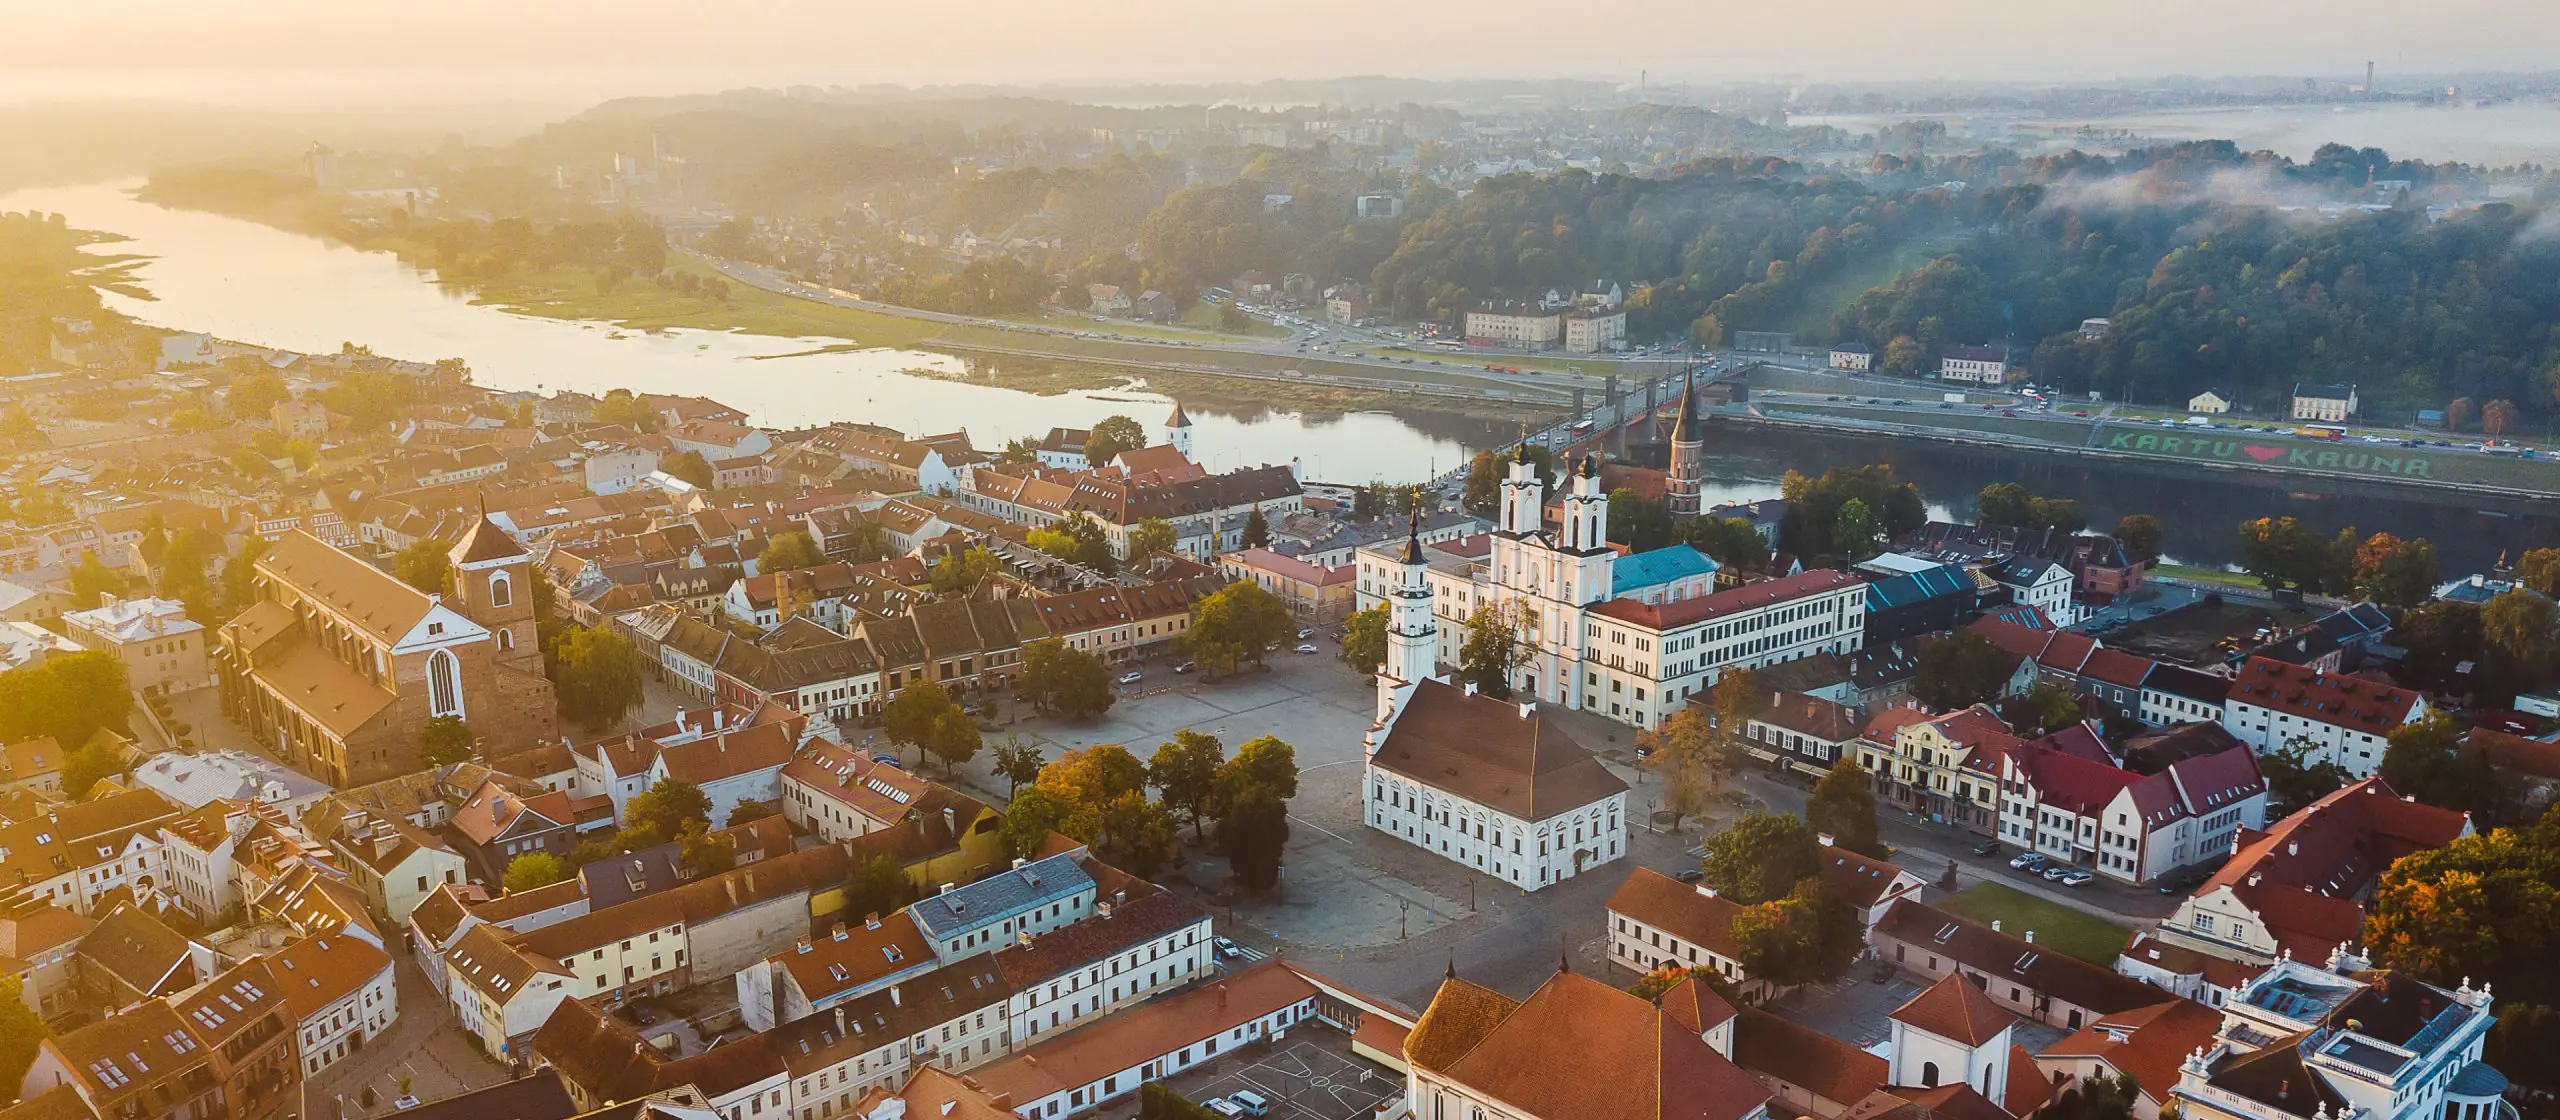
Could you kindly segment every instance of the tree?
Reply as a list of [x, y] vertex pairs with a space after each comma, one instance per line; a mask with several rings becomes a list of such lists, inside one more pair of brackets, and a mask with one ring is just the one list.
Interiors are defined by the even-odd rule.
[[503, 876], [503, 889], [510, 894], [532, 890], [567, 880], [571, 870], [561, 858], [548, 852], [537, 851], [516, 856], [508, 863]]
[[2483, 433], [2493, 439], [2504, 435], [2513, 425], [2519, 414], [2515, 405], [2510, 400], [2499, 399], [2488, 402], [2482, 409], [2481, 420]]
[[949, 695], [937, 681], [927, 678], [914, 681], [903, 687], [882, 709], [882, 725], [884, 733], [891, 742], [902, 747], [925, 748], [942, 716], [955, 708]]
[[14, 975], [0, 976], [0, 1077], [13, 1077], [23, 1080], [39, 1052], [43, 1040], [52, 1037], [52, 1030], [25, 1001], [21, 981]]
[[1256, 505], [1251, 510], [1241, 536], [1241, 544], [1247, 548], [1267, 548], [1271, 541], [1269, 525], [1260, 506]]
[[1374, 482], [1361, 487], [1355, 492], [1351, 520], [1364, 523], [1373, 522], [1385, 515], [1389, 502], [1386, 485]]
[[1520, 653], [1515, 611], [1506, 604], [1481, 604], [1470, 616], [1467, 635], [1460, 649], [1460, 662], [1456, 675], [1458, 683], [1473, 683], [1479, 693], [1497, 699], [1509, 699], [1512, 694], [1512, 676]]
[[112, 653], [101, 651], [55, 654], [38, 664], [0, 673], [0, 743], [12, 743], [38, 737], [51, 737], [57, 744], [76, 745], [88, 743], [102, 727], [126, 734], [133, 699], [123, 662]]
[[1146, 766], [1121, 745], [1102, 744], [1068, 751], [1045, 766], [1034, 784], [1071, 810], [1102, 806], [1126, 794], [1142, 792], [1148, 777]]
[[1715, 560], [1721, 568], [1758, 569], [1767, 563], [1770, 553], [1756, 526], [1746, 519], [1734, 518], [1699, 517], [1690, 520], [1683, 526], [1686, 542]]
[[1070, 808], [1056, 796], [1035, 784], [1018, 790], [1009, 802], [998, 832], [1009, 854], [1015, 858], [1026, 858], [1040, 850], [1050, 832], [1058, 831]]
[[918, 892], [902, 865], [895, 857], [884, 853], [854, 860], [848, 870], [844, 886], [844, 914], [862, 916], [866, 922], [873, 916], [893, 914], [916, 900]]
[[2519, 585], [2549, 597], [2560, 598], [2560, 548], [2538, 548], [2524, 552], [2517, 561], [2514, 578]]
[[695, 785], [680, 779], [666, 778], [629, 800], [623, 816], [623, 842], [634, 847], [649, 847], [680, 837], [688, 826], [708, 826], [711, 805], [707, 796]]
[[1867, 771], [1853, 760], [1843, 758], [1817, 783], [1808, 798], [1804, 812], [1805, 820], [1819, 832], [1832, 835], [1835, 845], [1877, 859], [1884, 859], [1889, 852], [1879, 835], [1875, 799]]
[[2560, 816], [2548, 814], [2531, 829], [2496, 829], [2402, 857], [2383, 870], [2367, 907], [2362, 942], [2375, 964], [2424, 982], [2450, 987], [2467, 978], [2484, 981], [2496, 991], [2501, 1005], [2560, 1003]]
[[2163, 526], [2154, 516], [2147, 514], [2132, 514], [2121, 518], [2115, 530], [2115, 538], [2130, 559], [2138, 563], [2149, 564], [2157, 562], [2160, 556], [2159, 548], [2163, 535]]
[[1107, 466], [1123, 452], [1148, 446], [1147, 430], [1137, 421], [1125, 415], [1113, 415], [1095, 424], [1088, 434], [1085, 446], [1088, 459], [1095, 468]]
[[1276, 885], [1290, 832], [1285, 803], [1274, 791], [1256, 784], [1232, 794], [1218, 823], [1219, 841], [1237, 881], [1249, 892], [1260, 893]]
[[2459, 432], [2465, 429], [2473, 417], [2475, 410], [2474, 401], [2468, 397], [2458, 397], [2449, 402], [2444, 411], [2444, 429], [2449, 432]]
[[641, 657], [626, 637], [609, 629], [573, 627], [560, 633], [550, 645], [549, 674], [554, 684], [559, 714], [591, 732], [604, 731], [640, 707], [644, 700]]
[[1047, 638], [1027, 643], [1023, 648], [1019, 690], [1042, 713], [1080, 720], [1090, 718], [1109, 710], [1116, 701], [1110, 672], [1098, 655], [1067, 647], [1061, 639]]
[[2310, 761], [2310, 752], [2313, 745], [2308, 740], [2297, 738], [2261, 755], [2259, 764], [2273, 801], [2289, 809], [2304, 806], [2344, 787], [2349, 777], [2341, 766], [2330, 760]]
[[77, 610], [95, 609], [106, 595], [121, 595], [125, 589], [125, 580], [119, 573], [104, 566], [93, 552], [84, 555], [80, 563], [73, 567], [69, 576], [71, 608]]
[[291, 399], [290, 393], [280, 378], [273, 373], [257, 372], [236, 377], [226, 391], [225, 407], [235, 418], [258, 423], [267, 420], [275, 406]]
[[2441, 569], [2431, 544], [2423, 538], [2404, 541], [2388, 533], [2376, 533], [2353, 553], [2353, 580], [2355, 593], [2384, 605], [2404, 609], [2427, 601], [2440, 581]]
[[1637, 746], [1643, 757], [1639, 767], [1656, 775], [1662, 784], [1661, 807], [1672, 814], [1675, 831], [1684, 819], [1706, 812], [1719, 779], [1715, 732], [1708, 712], [1696, 706], [1686, 706], [1661, 721], [1657, 726], [1638, 735]]
[[1038, 747], [1034, 744], [1020, 743], [1012, 731], [1008, 729], [1006, 741], [995, 749], [994, 772], [1008, 781], [1008, 801], [1018, 793], [1024, 784], [1035, 781], [1045, 761]]
[[1862, 499], [1852, 498], [1843, 503], [1836, 514], [1831, 539], [1840, 556], [1847, 561], [1862, 561], [1873, 555], [1876, 549], [1875, 532], [1867, 506]]
[[792, 530], [777, 534], [769, 538], [763, 551], [756, 559], [758, 570], [763, 573], [770, 573], [814, 567], [825, 562], [826, 557], [806, 531]]
[[2080, 1080], [2063, 1090], [2059, 1096], [2032, 1114], [2032, 1120], [2132, 1120], [2141, 1090], [2140, 1082], [2125, 1074], [2098, 1074]]
[[925, 744], [930, 753], [943, 761], [948, 776], [956, 766], [966, 763], [975, 757], [983, 745], [982, 736], [974, 720], [956, 707], [947, 711], [936, 721], [931, 735]]
[[73, 802], [84, 798], [99, 781], [112, 777], [121, 778], [130, 768], [128, 763], [118, 756], [116, 749], [109, 740], [95, 740], [66, 751], [63, 765], [62, 786], [64, 795]]
[[1927, 507], [1915, 486], [1898, 480], [1890, 464], [1874, 464], [1854, 469], [1833, 467], [1814, 479], [1792, 471], [1781, 479], [1781, 491], [1789, 506], [1779, 528], [1780, 547], [1801, 556], [1835, 555], [1846, 551], [1833, 536], [1840, 527], [1840, 510], [1852, 499], [1866, 507], [1866, 522], [1872, 536], [1891, 539], [1913, 531], [1928, 523]]
[[1361, 674], [1376, 673], [1387, 655], [1388, 642], [1389, 609], [1385, 603], [1354, 613], [1347, 618], [1339, 657], [1343, 663]]
[[1842, 976], [1863, 946], [1863, 924], [1850, 904], [1834, 895], [1818, 876], [1799, 879], [1786, 896], [1752, 905], [1734, 918], [1732, 930], [1747, 975], [1783, 986], [1829, 982]]
[[421, 539], [396, 553], [393, 559], [393, 573], [403, 582], [420, 591], [450, 598], [454, 593], [454, 575], [449, 557], [450, 543], [431, 539]]
[[2262, 518], [2243, 523], [2239, 528], [2242, 568], [2270, 587], [2290, 585], [2309, 591], [2318, 591], [2330, 567], [2331, 541], [2290, 517]]
[[1026, 543], [1052, 556], [1108, 574], [1117, 570], [1117, 561], [1110, 544], [1107, 531], [1100, 521], [1089, 514], [1078, 513], [1060, 519], [1048, 527], [1031, 530], [1026, 536]]
[[713, 489], [716, 477], [715, 470], [701, 453], [690, 450], [682, 450], [663, 458], [659, 465], [659, 470], [700, 490], [708, 491]]
[[1716, 888], [1724, 897], [1747, 906], [1785, 897], [1798, 881], [1819, 875], [1822, 863], [1818, 841], [1809, 826], [1799, 817], [1752, 811], [1706, 839], [1702, 864], [1705, 885]]
[[1002, 563], [996, 555], [985, 548], [973, 546], [965, 550], [946, 555], [930, 569], [931, 585], [936, 592], [946, 594], [966, 592], [977, 587], [988, 577], [1002, 571]]
[[1071, 814], [1060, 830], [1093, 845], [1102, 860], [1144, 878], [1152, 878], [1162, 869], [1179, 861], [1179, 841], [1172, 818], [1165, 808], [1147, 800], [1143, 792], [1132, 791], [1088, 810]]
[[2453, 695], [2472, 689], [2471, 679], [2456, 671], [2463, 663], [2476, 662], [2484, 651], [2483, 610], [2480, 604], [2452, 601], [2435, 601], [2405, 612], [2392, 630], [2392, 641], [2407, 651], [2402, 663], [2410, 681]]
[[734, 804], [724, 824], [724, 828], [735, 828], [761, 820], [782, 815], [782, 809], [776, 801], [747, 798], [743, 798]]
[[2482, 635], [2490, 650], [2497, 654], [2510, 679], [2528, 686], [2539, 686], [2548, 676], [2554, 663], [2556, 628], [2560, 628], [2560, 610], [2551, 598], [2529, 590], [2511, 589], [2492, 598], [2481, 610]]
[[1284, 801], [1295, 797], [1298, 791], [1299, 771], [1292, 745], [1273, 736], [1265, 735], [1249, 741], [1238, 748], [1236, 754], [1221, 767], [1216, 784], [1219, 792], [1216, 796], [1220, 802], [1230, 800], [1248, 786], [1267, 790]]
[[1216, 737], [1186, 729], [1177, 731], [1173, 739], [1159, 746], [1148, 764], [1147, 783], [1157, 789], [1165, 807], [1188, 814], [1197, 840], [1203, 838], [1203, 821], [1225, 760], [1222, 744]]
[[1636, 553], [1665, 547], [1675, 539], [1674, 527], [1664, 502], [1644, 497], [1633, 489], [1621, 488], [1608, 494], [1606, 535], [1608, 540], [1625, 546]]
[[704, 822], [694, 821], [686, 824], [678, 837], [678, 862], [685, 872], [694, 877], [707, 877], [732, 869], [736, 864], [736, 841], [733, 837], [712, 832]]
[[2053, 530], [2076, 532], [2086, 526], [2075, 501], [2050, 499], [2035, 495], [2017, 483], [1996, 483], [1983, 488], [1977, 495], [1977, 515], [1982, 524], [2014, 527], [2029, 530]]
[[[1471, 460], [1461, 500], [1461, 509], [1480, 517], [1494, 517], [1499, 509], [1501, 488], [1516, 457], [1488, 449], [1477, 453]], [[1551, 488], [1554, 480], [1553, 456], [1551, 450], [1542, 445], [1524, 444], [1515, 449], [1516, 454], [1532, 464], [1543, 490]]]
[[2008, 721], [2013, 729], [2023, 736], [2034, 738], [2045, 736], [2079, 723], [2083, 717], [2078, 696], [2045, 680], [2039, 679], [2010, 707], [2015, 718]]
[[2462, 729], [2443, 713], [2433, 711], [2423, 719], [2390, 730], [2378, 773], [2391, 790], [2434, 806], [2462, 811], [2484, 819], [2497, 802], [2496, 777], [2485, 755], [2476, 749], [2466, 751], [2461, 744]]
[[1201, 669], [1212, 675], [1235, 670], [1245, 663], [1260, 664], [1267, 650], [1295, 634], [1295, 622], [1285, 606], [1267, 590], [1250, 581], [1237, 581], [1195, 602], [1187, 628], [1177, 642]]
[[618, 388], [608, 391], [591, 410], [591, 418], [596, 424], [630, 426], [644, 433], [653, 433], [661, 427], [664, 421], [663, 415], [635, 396], [630, 390]]
[[1177, 533], [1173, 525], [1164, 519], [1151, 517], [1143, 520], [1128, 534], [1127, 554], [1132, 561], [1160, 553], [1174, 551], [1178, 541]]
[[1026, 466], [1038, 463], [1038, 453], [1044, 444], [1037, 438], [1025, 436], [1008, 440], [1005, 446], [993, 456], [993, 461], [999, 466]]
[[1993, 700], [2005, 692], [2018, 660], [1985, 637], [1967, 629], [1926, 644], [1916, 660], [1913, 694], [1933, 710], [1950, 711]]
[[473, 759], [477, 755], [476, 738], [470, 727], [456, 716], [432, 717], [422, 725], [418, 737], [420, 763], [426, 767], [436, 768]]

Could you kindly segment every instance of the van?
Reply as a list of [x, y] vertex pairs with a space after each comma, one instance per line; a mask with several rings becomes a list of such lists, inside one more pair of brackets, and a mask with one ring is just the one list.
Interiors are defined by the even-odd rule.
[[1237, 1090], [1230, 1094], [1227, 1099], [1247, 1115], [1255, 1117], [1267, 1116], [1270, 1108], [1270, 1101], [1252, 1090]]

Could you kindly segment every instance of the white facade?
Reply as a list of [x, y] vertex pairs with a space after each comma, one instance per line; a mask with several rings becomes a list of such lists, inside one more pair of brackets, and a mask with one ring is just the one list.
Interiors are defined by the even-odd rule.
[[1872, 363], [1872, 353], [1862, 345], [1854, 348], [1833, 348], [1828, 353], [1828, 365], [1830, 369], [1846, 372], [1868, 372]]
[[1541, 311], [1480, 309], [1468, 312], [1465, 321], [1465, 336], [1472, 343], [1538, 349], [1551, 349], [1558, 345], [1562, 338], [1563, 320], [1559, 313], [1549, 310]]
[[[399, 1013], [395, 970], [389, 957], [376, 948], [355, 942], [383, 960], [379, 971], [340, 998], [304, 1016], [298, 1025], [297, 1049], [301, 1056], [304, 1076], [314, 1075], [348, 1056], [370, 1040], [387, 1030]], [[276, 972], [279, 982], [292, 983], [296, 978], [290, 972]], [[349, 951], [342, 941], [333, 941], [333, 951]]]
[[1566, 314], [1563, 321], [1564, 347], [1568, 352], [1589, 353], [1618, 349], [1626, 337], [1626, 313], [1622, 311], [1596, 312], [1579, 311]]
[[[2225, 730], [2260, 754], [2295, 746], [2303, 748], [2305, 765], [2326, 761], [2339, 765], [2352, 780], [2374, 776], [2387, 746], [2387, 732], [2380, 733], [2349, 727], [2310, 716], [2274, 710], [2245, 700], [2236, 691], [2224, 701], [2221, 722]], [[2422, 719], [2428, 710], [2423, 698], [2416, 698], [2391, 726], [2397, 726]]]
[[600, 452], [589, 455], [581, 465], [584, 482], [589, 491], [600, 496], [622, 493], [643, 484], [659, 466], [659, 454], [652, 450], [635, 448]]

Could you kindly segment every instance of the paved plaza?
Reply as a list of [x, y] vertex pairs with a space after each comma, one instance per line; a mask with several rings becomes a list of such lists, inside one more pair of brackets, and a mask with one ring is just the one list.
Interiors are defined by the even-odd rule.
[[1402, 1076], [1349, 1052], [1349, 1036], [1320, 1025], [1291, 1030], [1290, 1038], [1271, 1047], [1249, 1048], [1171, 1078], [1170, 1084], [1188, 1099], [1202, 1103], [1242, 1090], [1253, 1091], [1272, 1103], [1268, 1115], [1275, 1120], [1365, 1120], [1376, 1115], [1378, 1107], [1401, 1096], [1405, 1087]]

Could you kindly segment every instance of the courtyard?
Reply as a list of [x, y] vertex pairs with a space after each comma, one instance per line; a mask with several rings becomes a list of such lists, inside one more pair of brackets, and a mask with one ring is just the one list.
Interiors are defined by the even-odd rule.
[[[1272, 1103], [1268, 1115], [1275, 1120], [1366, 1120], [1403, 1094], [1406, 1085], [1402, 1075], [1351, 1053], [1349, 1036], [1320, 1025], [1291, 1031], [1287, 1040], [1240, 1050], [1169, 1079], [1168, 1084], [1189, 1100], [1203, 1103], [1244, 1089]], [[1134, 1105], [1125, 1114], [1135, 1115]]]

